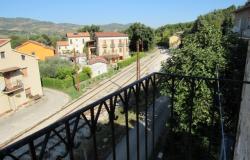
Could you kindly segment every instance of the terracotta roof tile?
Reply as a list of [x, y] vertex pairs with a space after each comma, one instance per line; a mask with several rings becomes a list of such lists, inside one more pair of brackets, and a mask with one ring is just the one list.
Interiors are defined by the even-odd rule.
[[0, 46], [1, 46], [5, 44], [11, 40], [9, 39], [0, 39]]
[[90, 34], [87, 32], [81, 32], [77, 33], [67, 33], [67, 37], [70, 38], [83, 37], [90, 37]]
[[107, 64], [108, 63], [106, 59], [102, 57], [97, 57], [90, 59], [88, 62], [89, 66], [90, 65], [97, 63], [106, 63]]
[[69, 46], [68, 41], [57, 41], [57, 46], [68, 46], [68, 44]]
[[95, 32], [95, 36], [98, 37], [128, 37], [128, 35], [123, 33], [115, 32]]
[[48, 49], [54, 50], [54, 48], [38, 42], [37, 41], [29, 40], [19, 46], [15, 48], [17, 50], [21, 47], [27, 44], [32, 43], [40, 46]]

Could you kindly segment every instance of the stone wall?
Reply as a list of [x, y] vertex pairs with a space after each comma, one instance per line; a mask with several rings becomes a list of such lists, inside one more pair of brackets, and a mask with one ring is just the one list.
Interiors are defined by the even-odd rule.
[[[239, 120], [238, 125], [235, 149], [234, 154], [234, 160], [246, 160], [250, 159], [250, 84], [245, 84], [244, 86], [243, 84], [242, 94], [242, 98], [241, 107], [239, 115]], [[244, 80], [249, 81], [250, 81], [250, 42], [249, 40], [248, 47], [248, 51], [246, 61], [245, 71], [245, 75]]]

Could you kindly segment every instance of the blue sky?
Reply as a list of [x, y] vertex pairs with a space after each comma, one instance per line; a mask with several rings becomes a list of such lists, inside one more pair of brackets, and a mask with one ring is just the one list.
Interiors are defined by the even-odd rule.
[[135, 22], [141, 22], [153, 27], [157, 27], [165, 24], [183, 22], [192, 21], [198, 16], [213, 10], [227, 7], [231, 5], [243, 5], [247, 0], [1, 0], [1, 4], [0, 17], [23, 17], [49, 21], [60, 23], [91, 24], [121, 23], [123, 24]]

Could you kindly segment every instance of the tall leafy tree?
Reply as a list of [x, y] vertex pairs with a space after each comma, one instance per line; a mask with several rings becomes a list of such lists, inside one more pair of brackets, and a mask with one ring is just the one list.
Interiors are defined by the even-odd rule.
[[[136, 48], [137, 41], [141, 40], [143, 43], [143, 47], [146, 51], [152, 48], [153, 48], [154, 44], [154, 30], [151, 28], [143, 24], [139, 23], [135, 23], [131, 25], [125, 32], [126, 33], [129, 35], [130, 41], [130, 46], [129, 46], [131, 51], [136, 51], [137, 47]], [[140, 45], [140, 48], [142, 48], [142, 45]]]
[[92, 38], [94, 34], [96, 32], [101, 32], [102, 31], [100, 27], [101, 26], [95, 25], [91, 24], [93, 25], [88, 25], [84, 26], [76, 31], [79, 32], [89, 32], [91, 36]]
[[[222, 45], [222, 32], [217, 28], [212, 25], [206, 24], [199, 32], [186, 36], [183, 40], [183, 47], [172, 52], [172, 58], [167, 61], [163, 66], [163, 71], [173, 73], [185, 75], [197, 76], [210, 77], [214, 77], [216, 72], [216, 65], [219, 65], [220, 70], [225, 67], [225, 60], [224, 55], [225, 51]], [[193, 122], [194, 128], [198, 129], [198, 124], [207, 124], [210, 122], [209, 115], [209, 109], [213, 99], [211, 91], [209, 86], [205, 83], [201, 83], [197, 89], [195, 94], [200, 98], [194, 100], [193, 113]], [[185, 99], [184, 97], [188, 97], [189, 92], [185, 92], [191, 89], [184, 83], [180, 83], [176, 88], [177, 95], [175, 105], [176, 112], [179, 118], [180, 129], [187, 129], [188, 119], [188, 113], [187, 108], [189, 108], [189, 99]]]
[[[162, 68], [163, 71], [173, 73], [185, 75], [209, 77], [215, 77], [216, 67], [218, 65], [221, 78], [222, 77], [232, 79], [242, 80], [244, 75], [244, 69], [247, 45], [244, 41], [240, 40], [231, 32], [233, 25], [233, 14], [235, 7], [233, 6], [223, 10], [218, 10], [202, 16], [198, 17], [191, 32], [185, 35], [182, 41], [182, 48], [172, 51], [172, 58], [165, 63]], [[201, 83], [195, 93], [198, 98], [194, 100], [193, 113], [193, 119], [194, 129], [208, 125], [210, 120], [209, 117], [209, 109], [213, 99], [211, 91], [211, 87], [204, 83]], [[241, 93], [241, 86], [228, 86], [226, 91], [222, 90], [227, 108], [225, 115], [227, 122], [226, 128], [229, 130], [234, 127], [233, 125], [236, 121], [235, 116], [237, 119], [237, 108], [240, 105], [234, 103], [239, 102], [238, 98]], [[189, 100], [184, 98], [189, 96], [187, 92], [190, 88], [185, 83], [181, 83], [176, 88], [176, 97], [175, 101], [176, 113], [178, 115], [180, 124], [179, 129], [187, 129], [187, 117], [188, 113], [187, 110], [189, 104]], [[163, 92], [167, 93], [168, 89], [164, 89]]]

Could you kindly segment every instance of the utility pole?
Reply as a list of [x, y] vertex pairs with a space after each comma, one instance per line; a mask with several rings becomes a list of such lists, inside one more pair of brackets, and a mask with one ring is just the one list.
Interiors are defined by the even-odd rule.
[[137, 80], [141, 79], [140, 78], [140, 56], [139, 58], [140, 44], [141, 40], [138, 40], [136, 46], [137, 44]]
[[79, 76], [78, 72], [77, 59], [76, 61], [77, 58], [75, 50], [75, 48], [73, 49], [74, 59], [75, 68], [76, 76], [76, 87], [77, 91], [80, 91], [80, 87]]

